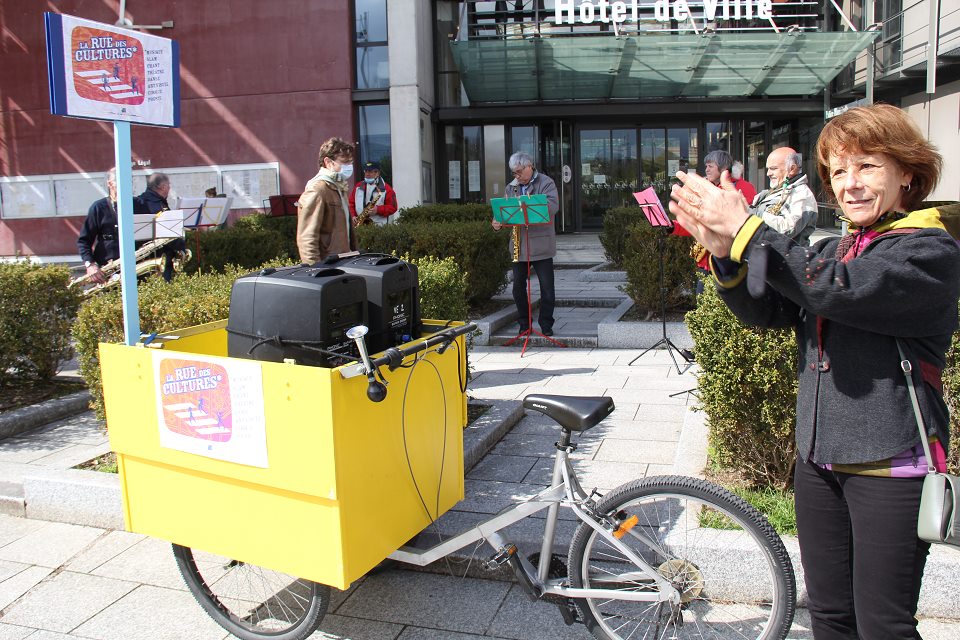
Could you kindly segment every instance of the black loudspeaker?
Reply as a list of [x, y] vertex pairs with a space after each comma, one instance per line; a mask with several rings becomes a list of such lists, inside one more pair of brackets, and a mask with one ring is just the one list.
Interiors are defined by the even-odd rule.
[[[300, 266], [277, 269], [269, 268], [238, 278], [232, 286], [228, 327], [228, 356], [276, 362], [291, 358], [299, 364], [334, 367], [356, 358], [355, 344], [346, 337], [346, 331], [353, 326], [367, 323], [367, 300], [366, 281], [363, 277], [323, 265]], [[344, 353], [343, 358], [323, 354], [320, 350]]]
[[369, 353], [376, 353], [420, 337], [421, 320], [419, 302], [418, 272], [416, 266], [391, 255], [381, 254], [362, 254], [329, 259], [322, 264], [365, 278], [368, 306], [369, 331], [366, 340]]

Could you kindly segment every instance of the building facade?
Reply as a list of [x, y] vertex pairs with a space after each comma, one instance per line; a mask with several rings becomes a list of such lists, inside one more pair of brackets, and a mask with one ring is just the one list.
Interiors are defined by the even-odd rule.
[[[181, 128], [134, 127], [135, 189], [151, 171], [168, 171], [177, 194], [191, 196], [205, 183], [233, 196], [238, 214], [265, 206], [269, 195], [297, 194], [316, 170], [316, 151], [322, 141], [336, 134], [359, 142], [358, 162], [379, 160], [403, 207], [423, 202], [484, 202], [501, 195], [510, 177], [506, 159], [514, 150], [527, 150], [560, 187], [562, 208], [556, 224], [561, 232], [598, 229], [607, 209], [632, 203], [632, 193], [653, 185], [665, 200], [673, 173], [681, 169], [701, 170], [704, 155], [721, 147], [745, 163], [745, 177], [762, 189], [766, 154], [778, 146], [791, 145], [803, 153], [805, 170], [819, 189], [810, 152], [824, 120], [847, 105], [880, 100], [903, 106], [945, 154], [945, 175], [933, 198], [960, 201], [960, 162], [947, 152], [960, 142], [960, 9], [942, 0], [848, 0], [836, 3], [810, 0], [624, 0], [457, 0], [237, 1], [226, 4], [205, 0], [154, 3], [126, 0], [127, 20], [142, 27], [173, 25], [150, 33], [178, 40], [181, 51]], [[82, 217], [113, 160], [112, 134], [108, 124], [51, 117], [46, 93], [42, 6], [3, 0], [3, 45], [0, 61], [0, 255], [70, 256]], [[110, 2], [66, 1], [56, 4], [63, 13], [113, 24], [119, 19]], [[824, 203], [820, 224], [833, 224], [832, 209]]]

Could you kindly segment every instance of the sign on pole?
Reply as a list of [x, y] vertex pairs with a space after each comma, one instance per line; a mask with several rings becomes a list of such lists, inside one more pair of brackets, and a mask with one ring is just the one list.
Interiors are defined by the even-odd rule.
[[176, 41], [66, 15], [45, 13], [48, 56], [48, 77], [50, 85], [51, 113], [57, 115], [172, 127], [179, 127], [179, 51]]
[[133, 197], [132, 188], [130, 124], [178, 127], [180, 121], [179, 98], [179, 52], [177, 43], [171, 40], [71, 16], [48, 12], [44, 13], [51, 113], [55, 115], [111, 121], [114, 129], [122, 298], [125, 344], [132, 345], [140, 341], [140, 333], [134, 239]]

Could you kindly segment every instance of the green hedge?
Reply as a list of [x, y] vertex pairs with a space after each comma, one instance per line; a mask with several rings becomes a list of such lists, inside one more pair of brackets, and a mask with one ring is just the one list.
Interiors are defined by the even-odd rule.
[[448, 257], [453, 259], [467, 278], [470, 304], [476, 305], [485, 303], [505, 287], [507, 279], [506, 275], [511, 264], [509, 252], [509, 230], [494, 231], [488, 220], [469, 222], [447, 223], [426, 222], [384, 225], [367, 225], [359, 229], [359, 243], [362, 248], [376, 252], [410, 256], [415, 259], [430, 257], [441, 259]]
[[717, 295], [715, 288], [708, 283], [698, 300], [698, 307], [686, 315], [687, 325], [695, 344], [694, 353], [701, 371], [698, 375], [699, 398], [710, 424], [710, 443], [715, 462], [724, 467], [740, 471], [746, 480], [759, 487], [787, 488], [792, 484], [792, 470], [796, 453], [794, 436], [796, 415], [795, 410], [798, 383], [796, 369], [797, 349], [793, 330], [749, 329], [737, 319]]
[[[251, 269], [270, 261], [286, 261], [299, 260], [295, 242], [295, 219], [293, 225], [293, 241], [289, 240], [289, 217], [272, 219], [261, 215], [252, 215], [240, 219], [235, 226], [223, 229], [190, 231], [186, 234], [187, 248], [194, 254], [184, 267], [184, 271], [189, 274], [200, 272], [223, 272], [229, 264]], [[270, 220], [285, 220], [280, 224], [270, 222]]]
[[421, 317], [425, 319], [446, 320], [466, 320], [468, 312], [467, 297], [467, 280], [466, 275], [452, 258], [437, 259], [430, 257], [412, 259], [404, 257], [417, 266], [420, 291]]
[[639, 308], [647, 310], [650, 316], [659, 315], [661, 294], [660, 287], [660, 266], [659, 241], [664, 241], [663, 265], [664, 271], [665, 308], [669, 310], [679, 308], [688, 309], [693, 305], [697, 278], [696, 264], [689, 254], [693, 241], [690, 237], [664, 236], [663, 230], [651, 227], [646, 221], [632, 225], [627, 229], [623, 262], [627, 281], [625, 290]]
[[944, 393], [946, 401], [950, 411], [950, 449], [948, 457], [948, 467], [951, 473], [960, 475], [960, 330], [953, 335], [951, 346], [947, 354], [947, 365], [943, 372]]
[[471, 222], [484, 221], [489, 222], [492, 218], [491, 207], [485, 204], [469, 203], [465, 204], [424, 204], [399, 210], [398, 223], [403, 224], [433, 222]]
[[70, 272], [65, 266], [40, 265], [20, 261], [11, 263], [0, 263], [0, 387], [14, 384], [47, 381], [56, 375], [60, 361], [71, 358], [70, 326], [77, 312], [81, 295], [78, 289], [69, 288]]
[[624, 259], [627, 248], [628, 229], [639, 223], [646, 223], [640, 207], [619, 207], [607, 211], [603, 217], [603, 228], [600, 234], [599, 238], [607, 259], [618, 270], [624, 270]]

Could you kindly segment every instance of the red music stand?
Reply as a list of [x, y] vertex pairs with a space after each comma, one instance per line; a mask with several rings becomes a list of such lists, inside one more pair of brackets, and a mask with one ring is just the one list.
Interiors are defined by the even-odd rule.
[[[491, 206], [493, 210], [494, 219], [504, 225], [524, 228], [524, 242], [529, 248], [529, 226], [534, 225], [551, 223], [549, 214], [547, 196], [540, 194], [536, 194], [515, 198], [495, 198], [491, 200]], [[527, 329], [506, 342], [504, 346], [510, 346], [521, 338], [525, 338], [520, 356], [523, 357], [528, 347], [531, 335], [535, 334], [544, 338], [559, 347], [567, 347], [565, 344], [533, 329], [532, 314], [532, 294], [530, 253], [528, 248], [527, 255]]]

